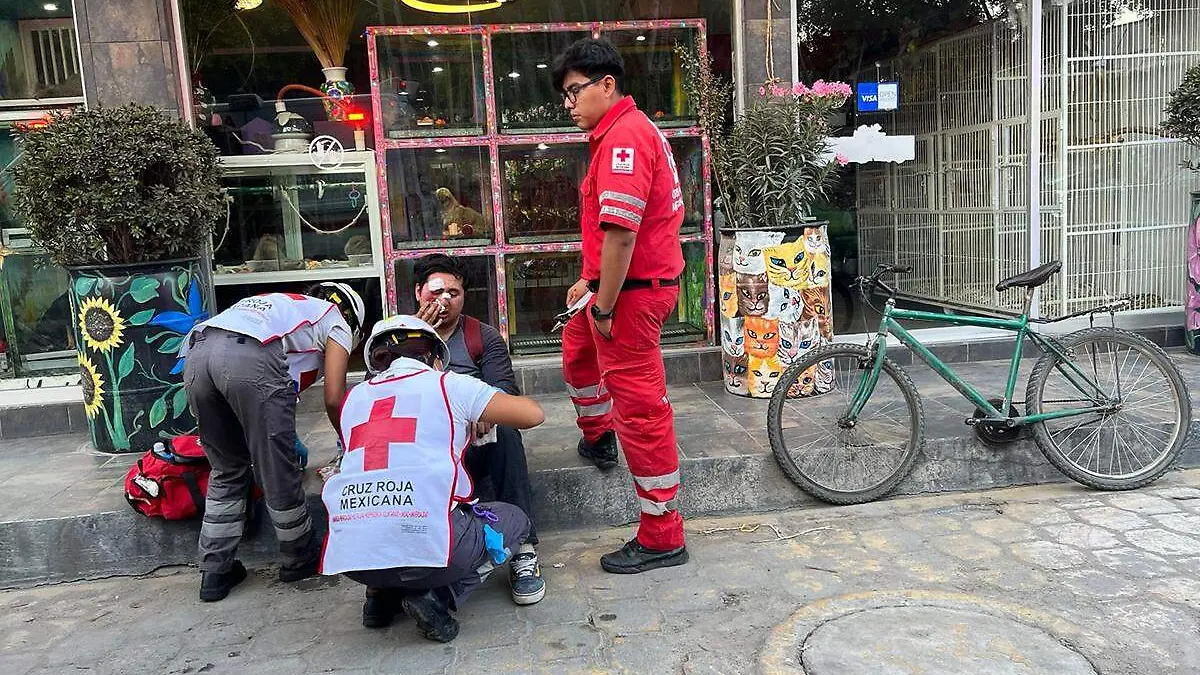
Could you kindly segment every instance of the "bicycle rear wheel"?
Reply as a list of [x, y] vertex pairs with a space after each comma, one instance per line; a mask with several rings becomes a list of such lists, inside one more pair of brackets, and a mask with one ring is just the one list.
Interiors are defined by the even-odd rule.
[[[879, 380], [853, 426], [841, 422], [862, 379], [870, 373], [872, 354], [862, 345], [835, 344], [815, 349], [784, 372], [773, 393], [768, 410], [768, 434], [773, 453], [786, 475], [800, 488], [817, 499], [834, 504], [856, 504], [877, 500], [890, 492], [910, 471], [923, 443], [923, 412], [918, 392], [904, 371], [890, 359], [885, 359]], [[816, 384], [831, 383], [829, 393], [803, 398], [800, 392], [811, 391]]]
[[[1190, 426], [1191, 406], [1184, 380], [1169, 356], [1155, 344], [1132, 332], [1094, 327], [1068, 335], [1057, 342], [1069, 358], [1065, 359], [1050, 351], [1041, 357], [1033, 369], [1027, 391], [1027, 407], [1030, 415], [1074, 408], [1110, 405], [1112, 410], [1044, 421], [1030, 425], [1037, 445], [1050, 462], [1071, 479], [1095, 489], [1126, 490], [1142, 487], [1160, 477], [1180, 454]], [[1070, 382], [1068, 360], [1099, 387], [1095, 393]]]

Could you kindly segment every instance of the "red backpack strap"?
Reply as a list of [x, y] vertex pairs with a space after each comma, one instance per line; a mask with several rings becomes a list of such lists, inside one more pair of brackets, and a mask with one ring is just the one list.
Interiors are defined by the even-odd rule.
[[484, 353], [484, 348], [482, 335], [481, 324], [478, 320], [470, 316], [462, 315], [465, 346], [472, 361], [477, 366], [479, 366]]

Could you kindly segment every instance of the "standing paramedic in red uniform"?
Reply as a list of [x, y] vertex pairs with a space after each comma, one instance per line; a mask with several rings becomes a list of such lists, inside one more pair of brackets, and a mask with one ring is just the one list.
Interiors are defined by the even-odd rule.
[[595, 293], [587, 312], [578, 312], [563, 329], [563, 371], [583, 435], [578, 451], [603, 469], [616, 466], [616, 431], [634, 479], [641, 513], [637, 536], [617, 551], [601, 556], [601, 566], [610, 573], [636, 573], [687, 562], [682, 520], [677, 508], [679, 465], [671, 404], [668, 399], [660, 340], [662, 325], [676, 306], [684, 263], [679, 234], [684, 212], [678, 176], [668, 141], [623, 90], [624, 62], [614, 46], [605, 40], [586, 38], [571, 45], [555, 62], [554, 81], [575, 124], [590, 134], [590, 167], [581, 187], [582, 276], [567, 293], [570, 306], [589, 289]]

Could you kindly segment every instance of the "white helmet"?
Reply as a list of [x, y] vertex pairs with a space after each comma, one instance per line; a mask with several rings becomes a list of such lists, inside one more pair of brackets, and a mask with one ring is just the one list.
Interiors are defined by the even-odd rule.
[[432, 340], [436, 351], [434, 355], [442, 360], [443, 364], [448, 363], [449, 357], [449, 348], [434, 328], [424, 321], [412, 315], [397, 315], [392, 317], [376, 322], [364, 347], [364, 359], [369, 374], [373, 376], [386, 369], [372, 362], [371, 355], [376, 348], [387, 343], [398, 345], [410, 337], [426, 337]]
[[347, 284], [338, 282], [321, 282], [309, 288], [305, 295], [327, 301], [337, 306], [350, 328], [352, 339], [351, 352], [360, 342], [365, 321], [365, 305], [360, 295]]

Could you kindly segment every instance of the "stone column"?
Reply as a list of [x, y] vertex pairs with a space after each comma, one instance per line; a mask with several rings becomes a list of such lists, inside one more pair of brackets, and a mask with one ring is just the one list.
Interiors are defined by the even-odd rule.
[[187, 99], [182, 95], [179, 74], [174, 11], [178, 4], [170, 0], [75, 0], [75, 19], [80, 48], [87, 106], [115, 106], [130, 102], [135, 102], [157, 106], [183, 116], [187, 113]]
[[742, 66], [741, 80], [737, 83], [747, 101], [757, 95], [757, 89], [767, 78], [768, 34], [770, 42], [774, 76], [791, 84], [795, 76], [792, 70], [792, 51], [796, 36], [796, 19], [791, 15], [795, 3], [789, 0], [737, 0], [741, 5], [741, 25], [734, 30], [741, 30]]

